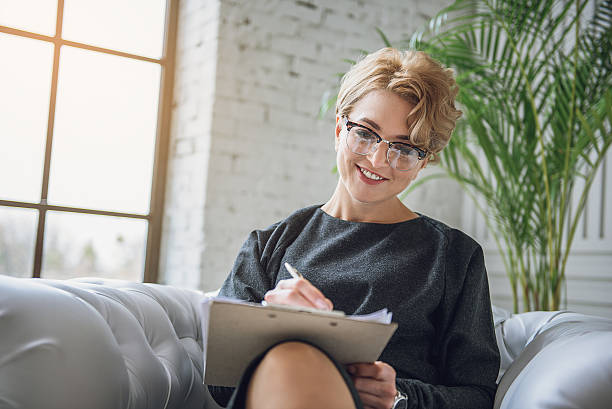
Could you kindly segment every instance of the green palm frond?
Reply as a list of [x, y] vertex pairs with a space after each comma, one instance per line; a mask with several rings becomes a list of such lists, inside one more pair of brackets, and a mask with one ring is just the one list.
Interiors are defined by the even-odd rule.
[[[612, 77], [611, 49], [612, 29], [612, 1], [599, 2], [591, 16], [586, 16], [588, 1], [458, 0], [438, 14], [425, 29], [412, 35], [403, 45], [427, 52], [444, 64], [455, 68], [460, 89], [457, 100], [465, 114], [470, 134], [455, 134], [442, 156], [442, 164], [448, 172], [476, 197], [484, 198], [488, 206], [486, 214], [505, 246], [506, 266], [518, 270], [507, 272], [511, 280], [520, 278], [526, 308], [559, 308], [560, 282], [564, 279], [566, 261], [574, 235], [576, 223], [585, 203], [570, 211], [569, 205], [577, 178], [584, 178], [586, 185], [580, 195], [585, 199], [598, 167], [610, 146], [610, 105]], [[519, 298], [515, 295], [515, 310]]]

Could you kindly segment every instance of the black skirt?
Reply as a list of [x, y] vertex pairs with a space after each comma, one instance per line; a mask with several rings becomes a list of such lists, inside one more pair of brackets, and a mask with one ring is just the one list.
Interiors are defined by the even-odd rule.
[[246, 396], [249, 383], [253, 373], [263, 358], [269, 350], [278, 345], [285, 342], [301, 342], [312, 346], [316, 348], [326, 355], [335, 366], [341, 375], [350, 391], [352, 397], [355, 404], [356, 409], [363, 409], [363, 406], [350, 376], [347, 372], [343, 365], [338, 362], [324, 350], [318, 346], [309, 342], [301, 340], [285, 340], [271, 346], [252, 360], [242, 375], [227, 405], [226, 409], [244, 409], [246, 402]]

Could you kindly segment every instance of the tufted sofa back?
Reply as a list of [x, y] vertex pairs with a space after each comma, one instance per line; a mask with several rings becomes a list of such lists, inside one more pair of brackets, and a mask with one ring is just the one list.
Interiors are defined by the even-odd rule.
[[203, 408], [208, 395], [202, 382], [202, 344], [198, 305], [203, 293], [169, 286], [87, 278], [64, 281], [40, 279], [22, 279], [0, 276], [0, 408], [52, 409]]

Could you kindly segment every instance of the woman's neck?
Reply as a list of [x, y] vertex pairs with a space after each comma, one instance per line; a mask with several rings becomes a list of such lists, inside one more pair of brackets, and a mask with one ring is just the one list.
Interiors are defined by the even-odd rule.
[[358, 201], [351, 197], [344, 187], [339, 183], [333, 195], [321, 208], [326, 213], [333, 217], [349, 221], [379, 223], [388, 224], [397, 223], [420, 217], [403, 204], [397, 197], [381, 202], [368, 203]]

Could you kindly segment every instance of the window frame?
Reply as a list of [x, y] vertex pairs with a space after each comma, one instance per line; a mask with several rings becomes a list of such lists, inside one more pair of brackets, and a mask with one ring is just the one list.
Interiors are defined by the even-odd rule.
[[[32, 277], [41, 278], [46, 215], [48, 211], [68, 212], [148, 220], [143, 282], [158, 282], [162, 226], [168, 159], [168, 153], [174, 79], [178, 14], [178, 0], [166, 0], [166, 8], [162, 57], [157, 59], [62, 39], [64, 0], [57, 0], [56, 30], [53, 37], [0, 25], [0, 32], [3, 33], [52, 43], [54, 47], [51, 86], [41, 194], [39, 203], [4, 200], [0, 199], [0, 206], [35, 209], [38, 211], [38, 220], [33, 263]], [[156, 131], [153, 170], [149, 214], [141, 214], [117, 212], [75, 207], [49, 205], [47, 201], [48, 193], [58, 80], [60, 50], [63, 45], [143, 61], [159, 64], [161, 68], [159, 102]]]

